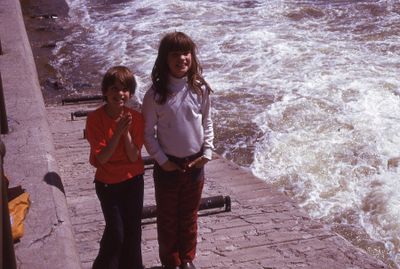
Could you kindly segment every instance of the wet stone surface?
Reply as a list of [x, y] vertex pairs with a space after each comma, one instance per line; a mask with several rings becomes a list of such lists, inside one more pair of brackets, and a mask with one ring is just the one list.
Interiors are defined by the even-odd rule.
[[[225, 212], [223, 208], [219, 208], [200, 211], [197, 257], [195, 261], [198, 268], [206, 269], [211, 268], [253, 268], [272, 268], [276, 269], [289, 268], [369, 269], [388, 268], [383, 263], [360, 250], [322, 224], [313, 220], [289, 198], [253, 175], [248, 171], [216, 155], [206, 167], [206, 181], [202, 197], [209, 197], [218, 195], [229, 196], [231, 200], [232, 212]], [[57, 161], [64, 186], [76, 244], [83, 269], [90, 268], [98, 250], [100, 237], [104, 228], [103, 216], [93, 186], [94, 169], [88, 163], [89, 144], [83, 137], [83, 130], [85, 123], [85, 116], [71, 120], [70, 114], [75, 111], [95, 109], [100, 103], [88, 103], [54, 106], [47, 106], [49, 121], [55, 145]], [[155, 219], [144, 219], [142, 251], [146, 268], [159, 268], [158, 252]], [[145, 206], [155, 205], [153, 184], [150, 166], [145, 172]]]

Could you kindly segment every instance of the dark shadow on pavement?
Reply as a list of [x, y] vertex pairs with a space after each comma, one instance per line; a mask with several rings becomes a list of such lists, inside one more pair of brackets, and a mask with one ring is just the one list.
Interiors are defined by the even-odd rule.
[[62, 183], [61, 178], [57, 173], [53, 172], [50, 172], [45, 175], [44, 180], [47, 184], [51, 185], [57, 188], [65, 195], [65, 191]]

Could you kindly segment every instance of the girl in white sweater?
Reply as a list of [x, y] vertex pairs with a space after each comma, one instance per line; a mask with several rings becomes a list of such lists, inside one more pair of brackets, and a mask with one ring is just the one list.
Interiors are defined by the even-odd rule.
[[211, 117], [209, 96], [211, 89], [202, 76], [202, 70], [196, 55], [196, 46], [192, 39], [182, 32], [173, 32], [165, 35], [161, 40], [157, 58], [152, 73], [152, 86], [145, 95], [142, 110], [145, 121], [145, 145], [148, 152], [156, 161], [153, 172], [157, 209], [157, 224], [160, 259], [165, 269], [194, 269], [193, 259], [195, 258], [197, 233], [197, 214], [204, 182], [204, 165], [212, 158], [213, 140], [213, 129]]

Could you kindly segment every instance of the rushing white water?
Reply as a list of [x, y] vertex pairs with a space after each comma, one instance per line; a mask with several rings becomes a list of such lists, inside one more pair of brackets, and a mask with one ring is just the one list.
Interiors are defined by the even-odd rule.
[[198, 45], [205, 76], [214, 89], [213, 100], [218, 152], [245, 166], [249, 166], [256, 175], [276, 185], [293, 197], [313, 216], [333, 225], [351, 225], [365, 231], [373, 242], [381, 242], [385, 247], [386, 257], [379, 256], [395, 268], [400, 263], [400, 171], [395, 167], [388, 168], [388, 160], [400, 156], [400, 37], [400, 4], [395, 1], [234, 1], [230, 0], [180, 1], [149, 0], [145, 1], [69, 0], [70, 18], [66, 23], [72, 34], [57, 45], [55, 65], [72, 85], [69, 90], [83, 92], [76, 83], [98, 85], [102, 73], [112, 65], [123, 64], [133, 69], [139, 82], [139, 101], [150, 84], [149, 76], [156, 56], [158, 43], [163, 34], [170, 31], [183, 31], [190, 35]]

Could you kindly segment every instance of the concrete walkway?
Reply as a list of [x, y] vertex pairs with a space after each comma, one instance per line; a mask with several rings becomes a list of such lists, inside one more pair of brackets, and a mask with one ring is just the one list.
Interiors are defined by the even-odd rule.
[[[232, 200], [232, 212], [224, 212], [224, 208], [207, 211], [200, 211], [198, 245], [198, 255], [196, 261], [198, 268], [204, 269], [211, 268], [229, 269], [249, 268], [254, 269], [269, 268], [280, 269], [285, 268], [346, 269], [369, 269], [386, 268], [384, 264], [355, 247], [320, 223], [314, 221], [290, 199], [268, 184], [253, 176], [251, 172], [215, 155], [213, 160], [207, 165], [205, 186], [203, 198], [217, 195], [230, 196]], [[71, 118], [71, 113], [80, 110], [91, 110], [101, 104], [97, 103], [46, 107], [55, 145], [57, 162], [64, 185], [78, 251], [83, 269], [90, 268], [98, 250], [98, 243], [104, 227], [101, 211], [94, 189], [93, 182], [94, 169], [88, 164], [89, 145], [82, 135], [86, 118]], [[143, 221], [143, 250], [144, 262], [147, 268], [156, 268], [160, 265], [156, 239], [156, 227], [153, 219]], [[154, 205], [152, 170], [146, 170], [145, 179], [145, 205]]]

